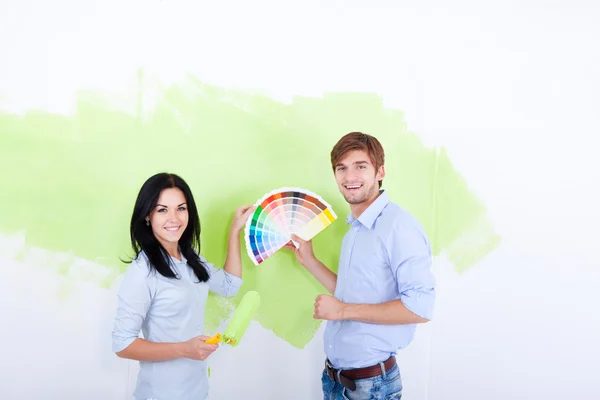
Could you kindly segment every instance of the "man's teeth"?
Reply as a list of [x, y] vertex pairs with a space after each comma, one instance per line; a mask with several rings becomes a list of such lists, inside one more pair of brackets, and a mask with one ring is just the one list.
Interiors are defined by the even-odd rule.
[[355, 189], [360, 187], [360, 185], [357, 185], [353, 186], [345, 186], [349, 189]]

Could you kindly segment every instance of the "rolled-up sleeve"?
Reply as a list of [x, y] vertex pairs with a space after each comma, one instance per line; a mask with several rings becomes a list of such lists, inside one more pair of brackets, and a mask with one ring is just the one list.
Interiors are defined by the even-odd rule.
[[147, 266], [142, 262], [134, 261], [128, 268], [125, 273], [120, 287], [117, 296], [118, 303], [112, 333], [112, 349], [116, 354], [128, 347], [139, 335], [144, 320], [146, 316], [152, 300], [153, 287], [153, 282]]
[[217, 294], [228, 297], [235, 296], [238, 292], [243, 282], [241, 278], [231, 274], [222, 269], [218, 269], [211, 263], [207, 261], [204, 257], [200, 256], [201, 261], [208, 269], [210, 275], [209, 284], [209, 289]]
[[393, 230], [389, 238], [388, 247], [391, 251], [390, 258], [392, 268], [394, 269], [401, 301], [408, 310], [421, 317], [431, 321], [433, 317], [435, 298], [435, 278], [432, 271], [432, 260], [429, 242], [421, 229], [417, 225], [407, 224], [398, 227]]

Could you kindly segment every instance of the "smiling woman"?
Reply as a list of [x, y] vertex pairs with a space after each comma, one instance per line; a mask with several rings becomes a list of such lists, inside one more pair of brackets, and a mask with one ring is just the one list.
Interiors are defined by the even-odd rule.
[[[218, 269], [200, 255], [200, 224], [196, 205], [191, 190], [185, 181], [175, 174], [161, 173], [150, 177], [140, 189], [131, 219], [130, 228], [131, 242], [135, 255], [125, 274], [118, 295], [118, 303], [113, 332], [113, 350], [119, 357], [142, 361], [134, 395], [136, 399], [161, 398], [194, 399], [205, 399], [209, 393], [205, 360], [217, 349], [217, 345], [204, 343], [210, 338], [204, 335], [204, 313], [209, 290], [225, 296], [235, 296], [242, 283], [242, 270], [239, 235], [254, 206], [244, 206], [237, 208], [230, 230], [227, 258], [223, 269]], [[137, 337], [141, 329], [145, 338]]]
[[188, 223], [188, 212], [186, 199], [184, 193], [178, 188], [170, 188], [162, 191], [158, 200], [157, 204], [146, 219], [147, 225], [152, 227], [152, 231], [159, 242], [171, 256], [180, 259], [182, 258], [178, 253], [178, 244], [179, 240], [186, 228]]
[[176, 277], [175, 272], [170, 268], [168, 255], [181, 261], [181, 252], [187, 260], [199, 281], [204, 282], [208, 280], [208, 273], [194, 252], [194, 248], [200, 249], [200, 226], [198, 213], [194, 198], [190, 188], [184, 180], [175, 174], [161, 173], [149, 178], [140, 189], [131, 218], [130, 229], [131, 244], [137, 256], [142, 250], [148, 258], [151, 264], [163, 277]]

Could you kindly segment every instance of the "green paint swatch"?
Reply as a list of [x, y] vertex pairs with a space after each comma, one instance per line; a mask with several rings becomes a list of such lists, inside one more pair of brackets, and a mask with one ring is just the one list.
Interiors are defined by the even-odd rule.
[[[340, 218], [314, 239], [315, 252], [327, 266], [336, 272], [341, 240], [347, 229], [344, 220], [349, 208], [337, 190], [329, 162], [330, 149], [343, 134], [357, 130], [373, 134], [381, 140], [386, 150], [386, 175], [384, 186], [391, 197], [419, 219], [430, 237], [435, 255], [445, 253], [459, 272], [466, 271], [498, 245], [499, 239], [487, 220], [485, 208], [452, 165], [444, 149], [427, 149], [416, 136], [408, 131], [401, 111], [383, 107], [381, 98], [373, 94], [339, 93], [317, 98], [298, 97], [289, 105], [264, 96], [233, 91], [205, 84], [191, 76], [178, 84], [162, 89], [151, 87], [139, 73], [138, 104], [123, 106], [102, 93], [79, 93], [74, 114], [68, 117], [33, 110], [21, 116], [0, 113], [0, 167], [3, 172], [0, 202], [0, 231], [8, 234], [25, 230], [28, 244], [95, 261], [120, 273], [127, 267], [118, 260], [129, 255], [128, 223], [137, 192], [145, 179], [157, 172], [167, 171], [179, 174], [191, 185], [201, 215], [202, 235], [202, 254], [218, 266], [224, 263], [228, 229], [235, 207], [253, 203], [265, 193], [277, 187], [296, 186], [316, 192], [329, 202]], [[320, 323], [312, 318], [314, 298], [325, 290], [295, 260], [290, 251], [280, 251], [258, 267], [253, 266], [242, 248], [245, 282], [239, 294], [232, 301], [210, 294], [207, 307], [206, 328], [211, 332], [224, 320], [247, 291], [255, 290], [261, 295], [261, 307], [256, 317], [260, 324], [291, 344], [301, 349], [311, 340]], [[146, 89], [160, 92], [154, 108], [144, 103]], [[139, 110], [136, 116], [124, 109]]]

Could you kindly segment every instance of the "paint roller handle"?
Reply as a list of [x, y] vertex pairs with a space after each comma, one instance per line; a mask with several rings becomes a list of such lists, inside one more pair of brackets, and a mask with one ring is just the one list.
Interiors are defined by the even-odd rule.
[[211, 337], [206, 340], [205, 339], [205, 343], [210, 344], [217, 344], [223, 341], [220, 333], [217, 333], [217, 334], [212, 337]]

